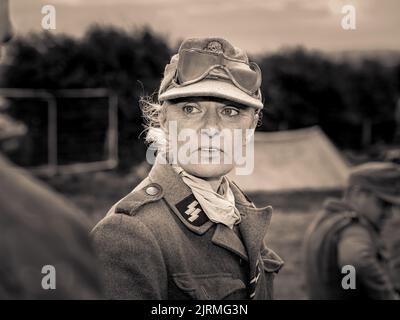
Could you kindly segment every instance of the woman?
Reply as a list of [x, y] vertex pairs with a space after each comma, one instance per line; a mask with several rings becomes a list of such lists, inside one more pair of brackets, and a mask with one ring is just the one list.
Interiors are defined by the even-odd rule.
[[238, 152], [246, 147], [259, 119], [263, 105], [260, 92], [261, 72], [257, 65], [249, 62], [245, 53], [222, 38], [190, 39], [183, 42], [178, 52], [166, 67], [158, 96], [159, 104], [145, 103], [143, 110], [148, 123], [147, 140], [157, 144], [158, 155], [149, 175], [133, 191], [114, 206], [106, 216], [91, 232], [104, 268], [107, 294], [112, 299], [272, 299], [272, 284], [274, 275], [283, 265], [282, 260], [264, 244], [265, 233], [271, 217], [271, 207], [256, 208], [236, 185], [227, 178], [226, 174], [234, 169]]

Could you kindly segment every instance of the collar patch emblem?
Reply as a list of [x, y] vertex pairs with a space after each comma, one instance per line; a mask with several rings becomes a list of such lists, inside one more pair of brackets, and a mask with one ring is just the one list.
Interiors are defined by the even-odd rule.
[[198, 202], [195, 198], [193, 194], [191, 194], [176, 205], [176, 207], [183, 218], [192, 225], [198, 227], [209, 221], [208, 217], [206, 215]]

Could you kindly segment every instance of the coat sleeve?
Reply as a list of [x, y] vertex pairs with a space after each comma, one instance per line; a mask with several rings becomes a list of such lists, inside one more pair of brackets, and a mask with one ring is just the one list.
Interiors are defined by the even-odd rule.
[[339, 266], [350, 265], [354, 266], [356, 273], [357, 284], [361, 284], [370, 299], [380, 299], [387, 300], [396, 299], [396, 294], [390, 279], [388, 271], [378, 259], [377, 247], [367, 230], [360, 226], [352, 226], [345, 230], [344, 231], [338, 244], [338, 260]]
[[137, 217], [120, 214], [107, 215], [91, 232], [95, 248], [102, 265], [105, 291], [106, 297], [113, 299], [167, 299], [167, 278], [166, 269], [161, 250], [157, 241], [150, 229], [145, 226]]

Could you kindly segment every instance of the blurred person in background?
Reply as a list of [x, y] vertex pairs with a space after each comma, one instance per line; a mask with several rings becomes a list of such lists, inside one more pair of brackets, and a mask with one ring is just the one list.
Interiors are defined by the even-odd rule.
[[[1, 155], [1, 146], [11, 139], [15, 139], [24, 132], [21, 125], [0, 112], [0, 261], [0, 299], [92, 299], [101, 298], [101, 281], [95, 267], [96, 260], [88, 233], [89, 224], [84, 214], [74, 206], [70, 204], [24, 170], [13, 165]], [[11, 29], [7, 0], [0, 0], [0, 47], [11, 38]]]
[[[390, 300], [398, 298], [390, 271], [388, 254], [380, 234], [384, 223], [400, 206], [400, 166], [394, 163], [376, 162], [370, 162], [353, 168], [350, 174], [348, 185], [342, 200], [331, 199], [325, 203], [323, 212], [318, 215], [307, 231], [305, 242], [305, 261], [306, 283], [310, 299], [385, 299]], [[355, 271], [355, 287], [344, 288], [342, 281], [348, 272], [342, 272], [344, 266], [353, 266]]]
[[[143, 181], [129, 194], [115, 205], [93, 230], [92, 235], [103, 266], [107, 297], [116, 299], [271, 299], [273, 295], [273, 278], [284, 263], [279, 256], [267, 247], [264, 240], [272, 212], [272, 207], [257, 208], [236, 185], [227, 178], [226, 174], [234, 169], [235, 163], [222, 161], [228, 150], [212, 146], [214, 139], [224, 138], [221, 131], [233, 132], [236, 128], [242, 135], [250, 131], [253, 135], [263, 107], [260, 91], [261, 73], [257, 65], [248, 61], [247, 55], [224, 39], [218, 38], [203, 38], [184, 41], [165, 69], [159, 92], [157, 104], [144, 101], [143, 111], [148, 123], [147, 140], [156, 143], [159, 151], [155, 162], [147, 178]], [[186, 146], [177, 138], [182, 132], [194, 132], [195, 139], [205, 138], [193, 151], [191, 159], [186, 161], [169, 153], [173, 143], [177, 141], [179, 153]], [[227, 147], [245, 148], [244, 135], [241, 140]], [[171, 123], [177, 124], [177, 132], [171, 133]]]
[[[400, 293], [400, 239], [398, 235], [391, 247], [391, 256], [390, 260], [392, 273], [392, 276], [394, 280], [394, 285], [396, 290], [399, 295]], [[396, 207], [394, 214], [398, 215], [400, 218], [400, 207]]]

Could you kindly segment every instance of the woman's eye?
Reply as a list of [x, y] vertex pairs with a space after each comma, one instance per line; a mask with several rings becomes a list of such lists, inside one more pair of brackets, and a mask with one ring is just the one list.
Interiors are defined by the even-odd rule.
[[238, 115], [239, 113], [239, 111], [235, 108], [229, 107], [231, 108], [225, 108], [222, 110], [222, 114], [226, 116], [232, 117]]
[[199, 113], [200, 111], [196, 106], [192, 105], [186, 105], [183, 107], [183, 111], [188, 114]]

